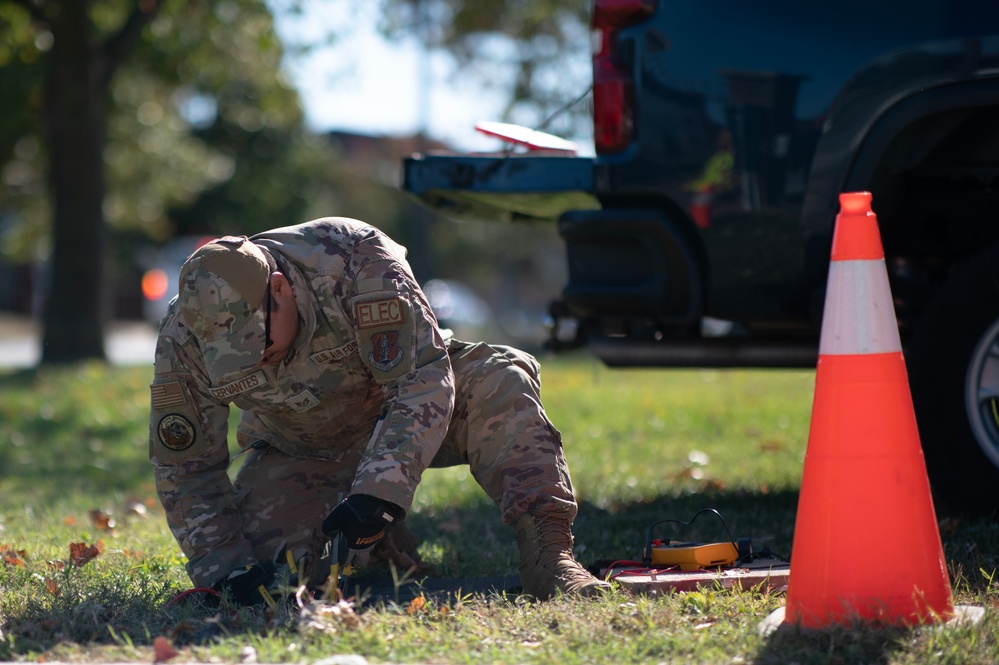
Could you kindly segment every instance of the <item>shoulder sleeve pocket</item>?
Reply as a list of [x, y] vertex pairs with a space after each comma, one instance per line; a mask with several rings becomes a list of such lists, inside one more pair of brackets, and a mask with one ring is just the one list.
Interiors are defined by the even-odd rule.
[[211, 424], [214, 409], [222, 409], [226, 414], [218, 414], [219, 419], [227, 417], [228, 408], [204, 404], [199, 408], [188, 385], [178, 378], [157, 379], [150, 387], [151, 397], [150, 424], [150, 457], [154, 457], [161, 463], [172, 464], [195, 459], [202, 459], [213, 454], [212, 445], [214, 438]]
[[410, 301], [397, 291], [381, 291], [362, 294], [351, 301], [360, 356], [378, 381], [383, 382], [396, 379], [414, 370], [416, 357], [413, 309]]

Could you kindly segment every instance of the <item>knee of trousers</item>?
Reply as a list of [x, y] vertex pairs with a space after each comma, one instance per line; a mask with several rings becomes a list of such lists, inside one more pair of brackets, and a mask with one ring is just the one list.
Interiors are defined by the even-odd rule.
[[[243, 534], [250, 543], [255, 556], [262, 561], [273, 560], [282, 544], [308, 562], [317, 561], [325, 549], [327, 539], [321, 532], [322, 520], [336, 504], [339, 495], [348, 491], [356, 469], [345, 468], [354, 462], [297, 458], [269, 448], [249, 458], [237, 477], [236, 488], [240, 498], [239, 505]], [[312, 576], [318, 575], [325, 579], [321, 565]], [[325, 575], [329, 572], [327, 563]]]

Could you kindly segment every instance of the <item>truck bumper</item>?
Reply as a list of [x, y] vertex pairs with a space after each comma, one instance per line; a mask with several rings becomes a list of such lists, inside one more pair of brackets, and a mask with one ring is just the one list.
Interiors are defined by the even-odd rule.
[[563, 292], [564, 303], [570, 312], [582, 318], [618, 318], [625, 321], [646, 321], [662, 326], [692, 326], [700, 320], [703, 301], [700, 274], [695, 253], [677, 226], [660, 211], [649, 209], [611, 209], [567, 212], [559, 219], [559, 231], [566, 243], [569, 273], [569, 281]]

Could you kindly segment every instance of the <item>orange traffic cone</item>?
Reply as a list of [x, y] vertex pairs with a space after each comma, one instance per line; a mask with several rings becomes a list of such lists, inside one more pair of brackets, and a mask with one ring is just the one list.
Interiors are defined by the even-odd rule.
[[955, 610], [919, 438], [875, 213], [871, 209], [870, 192], [840, 194], [841, 211], [836, 221], [822, 327], [811, 423], [792, 549], [789, 584], [784, 621], [814, 629], [863, 619], [901, 625], [948, 619]]

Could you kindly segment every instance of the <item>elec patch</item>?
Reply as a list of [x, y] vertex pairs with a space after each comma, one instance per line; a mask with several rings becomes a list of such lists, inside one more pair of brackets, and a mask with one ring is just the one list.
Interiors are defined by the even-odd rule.
[[387, 299], [358, 302], [355, 306], [355, 313], [357, 328], [364, 329], [395, 325], [403, 323], [404, 319], [402, 303], [399, 297], [386, 298]]
[[368, 292], [353, 300], [352, 305], [355, 316], [355, 333], [358, 346], [357, 352], [376, 381], [382, 383], [395, 380], [413, 370], [418, 356], [415, 344], [415, 323], [417, 319], [411, 302], [397, 291]]
[[194, 427], [188, 419], [178, 414], [168, 414], [162, 418], [157, 426], [157, 434], [160, 441], [166, 448], [175, 451], [180, 451], [188, 449], [194, 444], [196, 436]]

